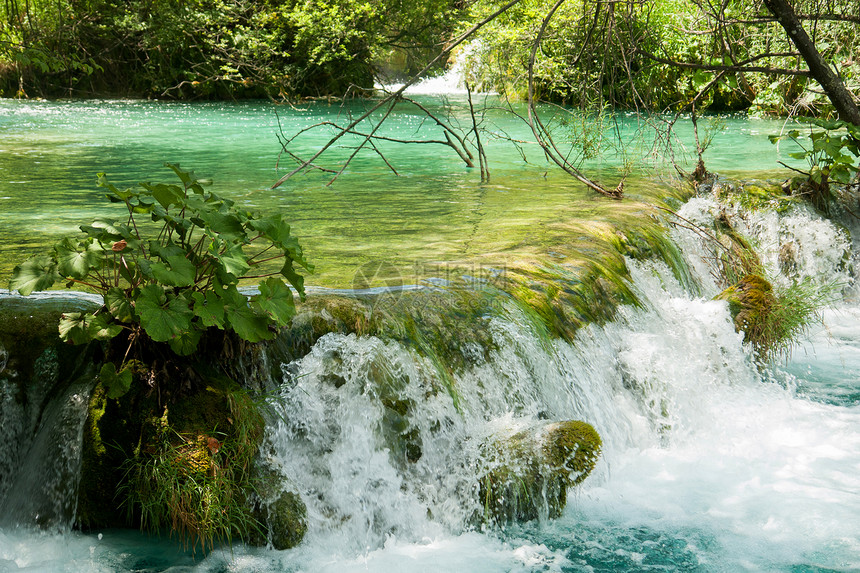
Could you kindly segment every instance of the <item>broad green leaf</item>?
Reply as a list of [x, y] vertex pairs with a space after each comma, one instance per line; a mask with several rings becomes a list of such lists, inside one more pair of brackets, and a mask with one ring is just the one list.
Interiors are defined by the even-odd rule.
[[301, 299], [305, 300], [304, 277], [296, 272], [293, 266], [293, 261], [289, 258], [287, 258], [280, 272], [296, 289], [299, 294]]
[[192, 328], [191, 321], [193, 314], [186, 301], [177, 297], [168, 298], [163, 288], [158, 285], [147, 285], [141, 289], [135, 303], [136, 313], [140, 316], [141, 324], [146, 332], [154, 341], [163, 342], [179, 336]]
[[63, 277], [71, 277], [79, 280], [86, 278], [92, 268], [99, 269], [104, 258], [103, 248], [91, 238], [88, 245], [75, 245], [70, 238], [66, 238], [54, 248], [57, 254], [58, 270]]
[[94, 238], [104, 243], [111, 243], [123, 239], [129, 242], [136, 241], [136, 237], [130, 227], [116, 222], [110, 222], [102, 219], [98, 219], [93, 221], [90, 225], [82, 225], [78, 227], [89, 236]]
[[115, 198], [122, 202], [124, 202], [135, 196], [136, 194], [132, 189], [128, 189], [121, 191], [108, 181], [105, 173], [97, 173], [97, 186], [108, 189], [109, 193], [108, 198]]
[[112, 324], [108, 322], [108, 318], [103, 314], [99, 314], [91, 316], [87, 322], [87, 335], [92, 340], [99, 340], [104, 341], [112, 339], [122, 331], [122, 327], [117, 324]]
[[182, 205], [184, 202], [184, 192], [182, 188], [176, 185], [159, 184], [141, 183], [141, 186], [151, 192], [153, 197], [167, 210], [172, 206], [177, 205]]
[[230, 245], [224, 253], [218, 254], [213, 252], [213, 255], [218, 262], [220, 267], [227, 273], [236, 278], [240, 278], [244, 276], [250, 268], [250, 266], [247, 261], [247, 257], [243, 251], [241, 245]]
[[117, 287], [113, 287], [106, 292], [104, 297], [105, 303], [111, 315], [115, 317], [118, 321], [129, 323], [133, 321], [134, 313], [132, 302], [123, 290]]
[[226, 307], [226, 317], [229, 324], [239, 337], [247, 341], [254, 343], [269, 339], [274, 338], [274, 333], [269, 330], [269, 319], [265, 314], [258, 312], [245, 304], [243, 305], [230, 305]]
[[292, 291], [282, 280], [272, 277], [259, 285], [260, 293], [251, 298], [252, 306], [257, 308], [264, 312], [279, 326], [285, 326], [295, 314], [295, 306]]
[[174, 171], [174, 172], [186, 186], [191, 185], [195, 181], [194, 172], [181, 169], [179, 163], [171, 163], [167, 162], [163, 165], [169, 168]]
[[171, 338], [168, 343], [171, 349], [177, 354], [181, 356], [187, 356], [193, 353], [196, 349], [201, 337], [202, 332], [193, 328], [190, 330], [184, 331], [174, 338]]
[[212, 291], [207, 291], [206, 293], [196, 292], [191, 295], [194, 301], [193, 312], [200, 320], [203, 325], [207, 327], [216, 327], [223, 330], [225, 326], [225, 313], [224, 309], [225, 303]]
[[153, 280], [154, 276], [151, 269], [152, 263], [150, 260], [142, 258], [138, 260], [137, 268], [143, 277], [148, 280]]
[[223, 213], [216, 211], [199, 212], [198, 216], [192, 219], [195, 224], [206, 230], [207, 234], [215, 234], [229, 240], [244, 240], [247, 236], [241, 222], [235, 215], [228, 213]]
[[259, 233], [271, 241], [277, 247], [283, 250], [292, 237], [290, 235], [291, 229], [284, 216], [280, 214], [274, 214], [260, 219], [249, 221], [250, 226]]
[[133, 377], [130, 366], [126, 365], [123, 369], [117, 372], [115, 365], [110, 362], [106, 362], [102, 367], [99, 374], [99, 379], [105, 389], [108, 398], [118, 399], [129, 391]]
[[9, 285], [9, 290], [17, 290], [22, 295], [26, 296], [35, 291], [48, 290], [56, 281], [62, 279], [58, 273], [56, 262], [50, 257], [43, 255], [39, 255], [15, 267], [12, 273]]
[[91, 341], [93, 339], [90, 335], [88, 326], [93, 317], [93, 314], [77, 313], [64, 313], [61, 318], [58, 325], [58, 329], [61, 340], [75, 344], [83, 344]]
[[149, 248], [152, 256], [157, 256], [166, 261], [167, 257], [184, 256], [186, 253], [184, 249], [172, 242], [168, 242], [166, 245], [162, 245], [156, 241], [149, 241]]
[[151, 263], [151, 271], [156, 280], [160, 283], [171, 286], [184, 287], [193, 285], [196, 277], [196, 267], [182, 255], [177, 256], [169, 256], [165, 258], [165, 262], [160, 262], [156, 261]]

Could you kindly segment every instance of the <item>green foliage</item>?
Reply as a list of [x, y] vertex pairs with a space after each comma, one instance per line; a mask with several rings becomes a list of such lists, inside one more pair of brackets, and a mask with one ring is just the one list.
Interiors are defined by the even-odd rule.
[[788, 355], [796, 341], [811, 325], [821, 321], [821, 310], [834, 301], [838, 288], [836, 284], [818, 284], [811, 279], [795, 280], [788, 284], [775, 283], [770, 280], [761, 262], [746, 239], [740, 235], [725, 221], [718, 221], [717, 233], [720, 249], [715, 261], [719, 265], [718, 274], [726, 288], [714, 298], [728, 301], [736, 331], [744, 333], [744, 341], [751, 344], [763, 361], [782, 355]]
[[[769, 136], [772, 144], [787, 139], [799, 146], [801, 151], [788, 154], [793, 158], [806, 161], [810, 169], [792, 183], [794, 187], [808, 186], [813, 193], [813, 200], [829, 199], [829, 183], [832, 181], [842, 185], [848, 185], [857, 181], [860, 155], [860, 127], [844, 121], [836, 121], [812, 118], [800, 118], [801, 122], [810, 124], [810, 130], [804, 134], [795, 129], [781, 135]], [[826, 205], [816, 205], [826, 210]]]
[[[67, 286], [82, 285], [102, 295], [104, 304], [94, 312], [64, 314], [58, 327], [62, 340], [78, 344], [110, 340], [125, 332], [131, 344], [143, 335], [154, 341], [167, 343], [176, 354], [189, 355], [195, 350], [203, 332], [210, 328], [234, 331], [241, 338], [252, 343], [274, 338], [274, 329], [286, 325], [295, 313], [293, 294], [285, 280], [304, 298], [303, 277], [296, 272], [294, 264], [312, 271], [283, 214], [263, 216], [236, 208], [233, 202], [204, 189], [202, 182], [176, 164], [166, 164], [177, 176], [182, 184], [141, 183], [139, 188], [120, 189], [109, 182], [104, 174], [99, 174], [99, 186], [107, 190], [108, 200], [123, 204], [128, 216], [122, 221], [100, 219], [81, 227], [84, 237], [63, 239], [50, 254], [40, 255], [14, 268], [9, 287], [25, 295], [50, 288], [55, 282], [65, 281]], [[238, 290], [240, 279], [266, 279], [250, 299]], [[118, 389], [117, 377], [123, 380], [127, 370], [102, 371], [105, 386]]]
[[237, 390], [227, 394], [232, 431], [228, 434], [222, 431], [185, 433], [177, 431], [169, 421], [167, 407], [162, 416], [150, 420], [155, 437], [124, 463], [125, 480], [119, 490], [129, 515], [139, 514], [142, 528], [154, 532], [168, 530], [186, 545], [206, 551], [223, 542], [230, 543], [234, 535], [246, 540], [260, 533], [261, 525], [252, 515], [247, 502], [247, 492], [250, 486], [251, 465], [259, 444], [261, 420], [253, 404], [244, 392]]
[[422, 0], [411, 2], [396, 0], [289, 0], [285, 1], [203, 0], [180, 2], [169, 0], [129, 0], [121, 3], [108, 0], [10, 0], [0, 6], [0, 87], [15, 92], [19, 84], [33, 95], [80, 95], [109, 94], [186, 98], [283, 97], [342, 95], [352, 85], [371, 89], [378, 62], [394, 49], [414, 57], [429, 48], [436, 50], [462, 11], [459, 3], [451, 0]]
[[[727, 111], [747, 110], [785, 115], [804, 108], [807, 113], [828, 113], [829, 103], [807, 78], [798, 75], [710, 70], [706, 67], [737, 66], [793, 70], [803, 67], [781, 26], [763, 14], [761, 5], [744, 0], [735, 0], [717, 5], [690, 0], [658, 0], [623, 4], [569, 0], [563, 3], [548, 25], [534, 64], [538, 97], [594, 110], [609, 106], [657, 111], [687, 107], [696, 98], [696, 110]], [[523, 0], [481, 31], [471, 59], [472, 83], [516, 97], [526, 94], [526, 67], [535, 37], [554, 0]], [[808, 22], [823, 58], [837, 67], [849, 86], [856, 90], [860, 68], [857, 58], [857, 23], [815, 17], [823, 8], [805, 0], [792, 1], [798, 12], [810, 16]], [[825, 10], [831, 14], [857, 14], [857, 0], [837, 0]], [[473, 5], [474, 20], [489, 13], [503, 5], [503, 0], [480, 0]]]
[[788, 355], [796, 340], [813, 324], [821, 320], [820, 310], [832, 302], [835, 288], [832, 284], [822, 287], [809, 279], [793, 282], [787, 286], [774, 288], [769, 280], [757, 274], [749, 274], [718, 295], [718, 299], [727, 300], [737, 332], [744, 332], [744, 340], [753, 346], [761, 359], [767, 360], [782, 355]]

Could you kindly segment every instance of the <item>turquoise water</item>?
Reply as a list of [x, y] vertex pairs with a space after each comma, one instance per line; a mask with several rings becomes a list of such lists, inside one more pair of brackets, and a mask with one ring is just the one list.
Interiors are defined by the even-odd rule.
[[[650, 158], [637, 162], [626, 184], [628, 202], [607, 202], [546, 163], [534, 145], [520, 144], [528, 164], [509, 141], [482, 135], [490, 159], [491, 181], [482, 185], [477, 169], [468, 169], [447, 146], [379, 144], [400, 175], [395, 177], [373, 151], [360, 154], [338, 181], [327, 187], [332, 176], [318, 172], [298, 176], [275, 190], [269, 187], [294, 164], [288, 157], [280, 157], [279, 131], [289, 136], [306, 126], [360, 112], [364, 105], [309, 103], [296, 108], [263, 102], [176, 103], [145, 101], [75, 101], [39, 102], [0, 100], [0, 281], [5, 282], [11, 267], [98, 215], [115, 213], [95, 185], [96, 172], [105, 172], [118, 186], [131, 186], [140, 181], [168, 181], [172, 174], [161, 166], [165, 161], [176, 162], [215, 182], [214, 189], [251, 209], [285, 211], [318, 271], [308, 283], [321, 286], [351, 287], [357, 267], [380, 259], [396, 266], [406, 283], [440, 272], [435, 267], [451, 264], [503, 266], [522, 256], [541, 257], [574, 235], [588, 234], [588, 226], [619, 220], [627, 213], [641, 210], [640, 200], [649, 201], [667, 191], [657, 180], [667, 169], [663, 162], [656, 171]], [[778, 121], [727, 119], [727, 130], [717, 135], [707, 157], [710, 168], [731, 174], [752, 171], [774, 173], [779, 156], [766, 137], [782, 128]], [[406, 103], [400, 104], [379, 134], [410, 139], [442, 139], [440, 131]], [[523, 122], [502, 111], [489, 109], [482, 125], [495, 134], [526, 141], [530, 133]], [[617, 184], [624, 159], [610, 153], [605, 161], [587, 163], [586, 173], [612, 187]], [[627, 155], [642, 158], [651, 151], [653, 139], [635, 137], [642, 122], [633, 117], [620, 118], [620, 130], [641, 148]], [[435, 113], [467, 128], [470, 121], [461, 99], [432, 107]], [[294, 152], [308, 155], [331, 135], [322, 128], [296, 140]], [[346, 140], [319, 163], [333, 168], [351, 150]], [[689, 127], [679, 126], [678, 160], [693, 143]], [[559, 131], [561, 141], [570, 131]]]
[[[703, 287], [701, 295], [687, 293], [663, 265], [630, 263], [633, 285], [644, 305], [622, 309], [614, 323], [582, 329], [572, 343], [546, 340], [515, 312], [486, 321], [493, 349], [452, 370], [462, 403], [426, 391], [433, 368], [407, 345], [373, 338], [327, 334], [305, 356], [285, 366], [280, 420], [269, 428], [270, 457], [294, 480], [309, 508], [309, 534], [298, 548], [283, 552], [240, 546], [194, 557], [173, 542], [127, 531], [43, 533], [22, 529], [0, 529], [0, 571], [473, 571], [480, 572], [595, 571], [808, 572], [860, 570], [860, 402], [857, 398], [860, 345], [857, 304], [848, 295], [789, 359], [762, 369], [733, 329], [725, 303], [710, 299], [718, 291], [707, 269], [707, 254], [694, 235], [678, 228], [673, 234]], [[671, 190], [662, 180], [668, 166], [637, 163], [629, 182], [627, 202], [610, 202], [574, 184], [526, 151], [533, 164], [526, 164], [508, 141], [491, 141], [489, 184], [442, 147], [386, 150], [401, 176], [395, 178], [372, 153], [360, 159], [332, 186], [324, 174], [304, 175], [273, 191], [268, 188], [285, 170], [276, 168], [278, 115], [285, 132], [343, 113], [339, 107], [316, 103], [297, 110], [262, 102], [183, 104], [156, 102], [0, 102], [0, 282], [14, 261], [100, 212], [94, 173], [102, 170], [124, 184], [160, 176], [162, 161], [177, 161], [214, 180], [218, 190], [256, 209], [286, 211], [318, 272], [308, 283], [324, 287], [354, 287], [362, 264], [389, 264], [406, 285], [462, 267], [487, 268], [576, 260], [578, 250], [598, 245], [590, 235], [649, 213], [647, 202]], [[572, 493], [562, 518], [485, 531], [468, 525], [475, 443], [497, 430], [543, 420], [584, 419], [604, 437], [604, 455], [594, 474]], [[838, 228], [802, 208], [781, 218], [744, 215], [703, 198], [685, 205], [684, 216], [705, 224], [722, 210], [755, 241], [766, 264], [787, 240], [797, 245], [799, 271], [826, 279], [851, 280], [840, 262], [851, 245]], [[418, 464], [405, 470], [392, 462], [377, 433], [385, 414], [364, 392], [380, 363], [406, 380], [410, 398], [423, 405], [415, 423], [435, 431]], [[706, 156], [709, 168], [731, 176], [785, 178], [775, 161], [789, 149], [776, 150], [766, 139], [783, 125], [773, 120], [728, 118]], [[405, 110], [397, 114], [396, 133], [434, 137], [418, 117]], [[486, 119], [518, 140], [528, 137], [523, 126], [493, 111]], [[618, 176], [621, 158], [586, 167], [607, 182]], [[346, 381], [338, 393], [324, 380], [334, 374]], [[639, 120], [622, 118], [622, 129], [631, 133]], [[323, 140], [311, 137], [301, 148], [308, 152]], [[456, 116], [467, 121], [459, 102], [451, 100]]]

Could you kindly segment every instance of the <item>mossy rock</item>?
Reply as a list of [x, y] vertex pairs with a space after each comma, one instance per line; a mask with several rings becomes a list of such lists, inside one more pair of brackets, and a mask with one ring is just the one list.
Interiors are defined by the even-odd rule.
[[133, 390], [117, 400], [108, 398], [105, 388], [99, 383], [92, 392], [88, 407], [88, 414], [83, 434], [81, 476], [78, 494], [77, 525], [84, 530], [132, 526], [128, 512], [118, 504], [118, 489], [124, 477], [123, 464], [140, 445], [146, 420], [157, 407], [157, 396], [149, 394], [141, 384], [133, 385]]
[[580, 483], [591, 473], [599, 457], [603, 441], [591, 425], [580, 421], [566, 421], [540, 425], [519, 432], [509, 437], [497, 438], [485, 447], [486, 456], [489, 469], [479, 482], [479, 493], [483, 511], [483, 521], [498, 525], [544, 518], [555, 518], [560, 516], [566, 504], [568, 489]]
[[253, 515], [263, 527], [251, 535], [249, 543], [260, 546], [271, 545], [274, 549], [281, 550], [293, 548], [301, 542], [307, 530], [307, 509], [299, 494], [292, 489], [287, 479], [280, 473], [261, 462], [254, 466], [254, 475], [255, 493], [250, 497]]
[[[151, 529], [174, 529], [184, 543], [210, 548], [215, 541], [234, 537], [249, 538], [254, 527], [246, 501], [250, 485], [250, 466], [262, 439], [264, 421], [259, 406], [244, 389], [213, 365], [217, 360], [214, 356], [211, 363], [187, 363], [183, 366], [134, 362], [134, 378], [130, 391], [117, 399], [110, 398], [100, 382], [91, 396], [84, 436], [77, 519], [78, 526], [86, 530], [110, 527], [136, 527], [144, 525]], [[228, 513], [215, 522], [216, 531], [207, 531], [204, 520], [186, 508], [200, 506], [203, 501], [191, 499], [153, 511], [155, 501], [172, 499], [158, 490], [164, 487], [189, 492], [200, 490], [207, 499], [208, 491], [219, 491], [218, 500], [227, 502]], [[160, 375], [170, 377], [159, 382]]]
[[753, 273], [745, 276], [736, 284], [726, 289], [716, 296], [716, 300], [727, 300], [736, 332], [744, 332], [744, 341], [752, 344], [758, 348], [766, 348], [770, 343], [767, 338], [768, 316], [776, 303], [776, 298], [771, 283], [761, 276]]

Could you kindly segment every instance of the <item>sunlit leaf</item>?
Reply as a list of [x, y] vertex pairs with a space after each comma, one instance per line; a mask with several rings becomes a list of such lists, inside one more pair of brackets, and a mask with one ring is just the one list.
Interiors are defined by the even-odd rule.
[[9, 285], [9, 290], [16, 290], [22, 295], [26, 296], [35, 291], [45, 290], [51, 287], [55, 282], [61, 278], [57, 271], [57, 266], [55, 261], [50, 257], [43, 255], [39, 255], [15, 267], [12, 273]]
[[241, 245], [232, 245], [223, 253], [217, 254], [213, 254], [223, 271], [231, 275], [236, 278], [240, 278], [244, 276], [250, 268], [250, 266], [247, 261], [247, 257], [243, 251]]
[[94, 315], [85, 313], [64, 313], [61, 318], [58, 325], [58, 329], [61, 340], [75, 344], [83, 344], [91, 341], [92, 339], [89, 333], [88, 326]]
[[282, 326], [286, 325], [295, 314], [295, 306], [292, 291], [282, 280], [271, 277], [259, 285], [260, 293], [251, 299], [252, 305], [266, 313], [277, 325]]
[[141, 183], [141, 186], [150, 191], [152, 195], [166, 210], [172, 206], [177, 205], [182, 205], [184, 201], [184, 193], [183, 189], [176, 185], [159, 184]]
[[63, 277], [71, 277], [77, 279], [84, 279], [89, 273], [91, 268], [100, 268], [100, 264], [104, 257], [103, 248], [96, 242], [91, 239], [89, 245], [75, 245], [71, 239], [67, 238], [55, 247], [57, 253], [58, 271]]
[[122, 327], [114, 323], [110, 323], [108, 317], [102, 313], [95, 315], [91, 315], [86, 325], [87, 330], [87, 334], [90, 340], [99, 340], [104, 341], [112, 339], [122, 331]]
[[293, 266], [293, 261], [289, 258], [287, 258], [280, 272], [296, 289], [299, 294], [301, 299], [305, 300], [304, 277], [296, 272]]

